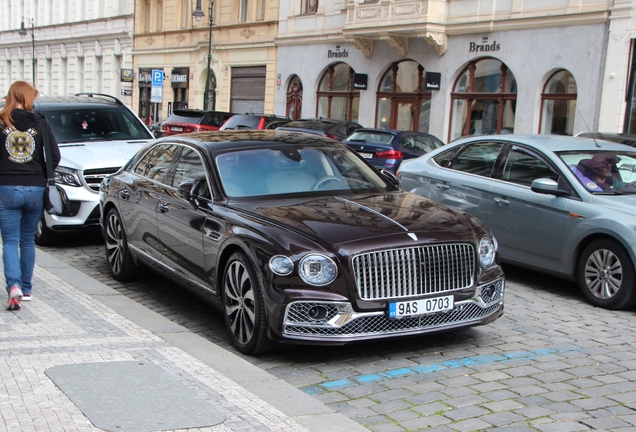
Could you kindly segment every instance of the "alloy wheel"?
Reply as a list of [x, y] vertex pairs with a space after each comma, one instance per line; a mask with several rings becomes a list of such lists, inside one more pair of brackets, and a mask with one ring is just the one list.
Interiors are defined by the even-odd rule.
[[250, 342], [254, 335], [256, 313], [255, 309], [254, 288], [246, 267], [239, 261], [233, 261], [228, 268], [225, 277], [224, 285], [225, 311], [231, 333], [237, 342], [244, 345]]
[[119, 219], [116, 213], [113, 212], [109, 214], [106, 226], [106, 233], [105, 237], [107, 259], [112, 272], [119, 275], [122, 271], [124, 247], [124, 239], [123, 228]]
[[600, 299], [609, 299], [616, 295], [620, 289], [623, 282], [623, 267], [618, 257], [611, 251], [607, 249], [598, 249], [589, 256], [585, 264], [585, 283], [591, 293], [596, 297]]

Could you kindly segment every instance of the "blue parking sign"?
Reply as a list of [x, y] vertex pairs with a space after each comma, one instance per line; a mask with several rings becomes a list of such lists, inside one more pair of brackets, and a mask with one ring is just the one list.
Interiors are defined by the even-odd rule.
[[163, 71], [161, 70], [152, 70], [152, 86], [155, 87], [162, 87], [163, 85]]

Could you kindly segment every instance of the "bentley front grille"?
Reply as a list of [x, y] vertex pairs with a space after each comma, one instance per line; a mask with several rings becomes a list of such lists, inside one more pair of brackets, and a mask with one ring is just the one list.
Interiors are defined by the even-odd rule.
[[353, 258], [353, 267], [358, 293], [361, 299], [366, 300], [394, 299], [446, 292], [469, 287], [473, 285], [475, 266], [475, 254], [473, 246], [469, 244], [442, 244], [389, 250], [358, 255]]

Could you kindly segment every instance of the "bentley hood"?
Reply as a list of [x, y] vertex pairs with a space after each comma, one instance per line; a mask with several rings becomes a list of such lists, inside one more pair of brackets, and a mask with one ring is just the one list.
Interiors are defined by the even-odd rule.
[[461, 240], [473, 242], [477, 234], [476, 219], [420, 196], [406, 192], [319, 198], [273, 201], [266, 206], [259, 204], [234, 203], [234, 205], [268, 220], [272, 223], [285, 226], [290, 229], [303, 234], [322, 244], [343, 245], [354, 242], [367, 242], [380, 238], [389, 245], [395, 242], [412, 244], [416, 241], [425, 239], [429, 241]]

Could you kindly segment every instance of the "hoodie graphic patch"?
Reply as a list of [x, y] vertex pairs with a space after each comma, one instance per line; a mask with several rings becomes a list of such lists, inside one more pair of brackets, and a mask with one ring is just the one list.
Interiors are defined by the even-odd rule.
[[27, 163], [31, 161], [36, 148], [34, 137], [37, 133], [34, 128], [30, 128], [26, 131], [20, 131], [6, 126], [3, 132], [7, 137], [5, 145], [10, 161], [17, 163]]

